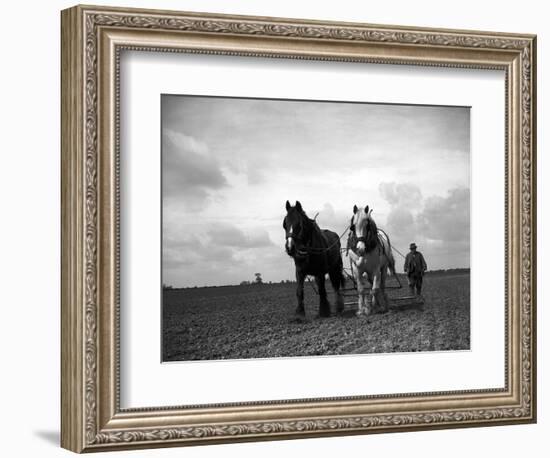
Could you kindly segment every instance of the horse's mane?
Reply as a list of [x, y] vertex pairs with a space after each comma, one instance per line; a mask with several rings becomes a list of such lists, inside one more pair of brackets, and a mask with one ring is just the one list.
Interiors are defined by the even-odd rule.
[[317, 239], [321, 245], [322, 246], [324, 242], [324, 238], [322, 236], [322, 231], [317, 223], [315, 219], [309, 218], [303, 211], [303, 214], [306, 218], [308, 222], [310, 229], [312, 233], [311, 239], [313, 244], [315, 244], [315, 240], [313, 239], [317, 238]]
[[368, 219], [368, 223], [366, 224], [370, 224], [370, 229], [368, 232], [367, 239], [367, 250], [371, 251], [368, 247], [371, 244], [373, 249], [379, 241], [378, 238], [378, 229], [374, 220], [369, 214]]
[[312, 248], [326, 248], [327, 244], [327, 240], [323, 235], [323, 230], [319, 226], [316, 219], [307, 217], [308, 216], [303, 209], [300, 213], [308, 227], [308, 229], [310, 232], [310, 238], [309, 238]]

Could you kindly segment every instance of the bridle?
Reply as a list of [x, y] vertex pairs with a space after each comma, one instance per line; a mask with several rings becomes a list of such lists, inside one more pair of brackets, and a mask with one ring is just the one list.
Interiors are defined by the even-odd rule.
[[[307, 216], [301, 215], [303, 217], [300, 223], [300, 229], [298, 233], [291, 232], [285, 227], [286, 239], [291, 239], [295, 241], [296, 247], [296, 254], [300, 257], [304, 257], [308, 255], [310, 247], [307, 246], [308, 242], [310, 243], [313, 235], [313, 231], [310, 231], [309, 240], [306, 240], [306, 237], [304, 237], [305, 227], [307, 223], [303, 220], [308, 220]], [[298, 242], [303, 247], [298, 249]]]
[[[351, 221], [349, 228], [351, 233], [352, 232], [353, 233], [355, 237], [356, 243], [362, 242], [366, 244], [368, 241], [368, 239], [366, 235], [364, 236], [358, 237], [356, 231], [356, 226], [353, 222], [354, 216], [353, 218], [352, 216]], [[371, 233], [370, 226], [370, 221], [367, 220], [366, 226], [366, 234], [368, 235], [370, 231]]]
[[[350, 249], [355, 252], [357, 248], [356, 248], [358, 243], [361, 242], [368, 246], [369, 242], [369, 235], [372, 231], [371, 227], [370, 220], [367, 220], [366, 225], [366, 235], [362, 236], [357, 236], [356, 229], [356, 224], [354, 224], [354, 216], [352, 216], [349, 228], [350, 232], [350, 236], [353, 235], [353, 245], [351, 248], [348, 244], [348, 250]], [[375, 237], [378, 237], [377, 233]]]

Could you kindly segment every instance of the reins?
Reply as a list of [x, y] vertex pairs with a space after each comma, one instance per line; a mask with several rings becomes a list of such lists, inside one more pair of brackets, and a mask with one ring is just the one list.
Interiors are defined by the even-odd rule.
[[[350, 228], [349, 224], [342, 233], [337, 240], [336, 240], [326, 248], [321, 248], [304, 246], [301, 250], [297, 250], [297, 254], [299, 254], [303, 256], [311, 254], [323, 254], [329, 251], [335, 246], [340, 243], [340, 242]], [[316, 227], [320, 230], [318, 226]]]
[[[406, 257], [399, 249], [398, 250], [392, 242], [390, 245], [390, 249], [393, 251], [397, 252], [403, 259], [406, 259]], [[386, 232], [382, 229], [378, 227], [377, 226], [377, 231], [381, 233], [385, 236], [388, 241], [389, 237]], [[351, 249], [355, 254], [355, 249], [351, 248], [348, 243], [348, 247], [342, 250], [347, 252], [346, 253], [346, 257]], [[355, 243], [356, 242], [362, 241], [365, 237], [361, 237], [361, 238], [356, 237]], [[355, 233], [352, 231], [350, 231], [350, 235]], [[351, 225], [347, 227], [351, 230]], [[380, 240], [380, 236], [378, 235], [379, 240]], [[363, 242], [365, 242], [364, 239]]]
[[[350, 231], [350, 235], [354, 233], [351, 229], [352, 229], [353, 224], [349, 224], [344, 230], [341, 234], [337, 240], [336, 240], [326, 248], [321, 248], [304, 246], [296, 251], [296, 254], [303, 257], [311, 254], [318, 255], [326, 253], [339, 243], [349, 230]], [[404, 260], [406, 257], [400, 250], [396, 248], [394, 244], [391, 244], [391, 249], [398, 253]], [[377, 228], [377, 230], [385, 235], [388, 240], [390, 240], [386, 232], [382, 228]], [[345, 250], [347, 256], [350, 249], [349, 246], [345, 248], [340, 248], [343, 253]], [[315, 219], [311, 220], [316, 223]]]

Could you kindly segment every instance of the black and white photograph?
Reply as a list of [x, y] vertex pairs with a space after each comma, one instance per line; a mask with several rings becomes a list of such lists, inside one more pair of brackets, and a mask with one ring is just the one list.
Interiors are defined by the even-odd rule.
[[161, 95], [162, 296], [162, 362], [446, 351], [470, 350], [470, 106], [406, 105], [340, 101], [264, 99], [167, 94]]

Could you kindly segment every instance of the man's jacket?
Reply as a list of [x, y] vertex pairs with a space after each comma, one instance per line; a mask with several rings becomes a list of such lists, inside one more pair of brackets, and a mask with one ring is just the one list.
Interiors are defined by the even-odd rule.
[[417, 252], [409, 252], [406, 257], [404, 265], [404, 271], [410, 275], [413, 274], [422, 275], [427, 268], [427, 266], [423, 256], [420, 252], [416, 251]]

